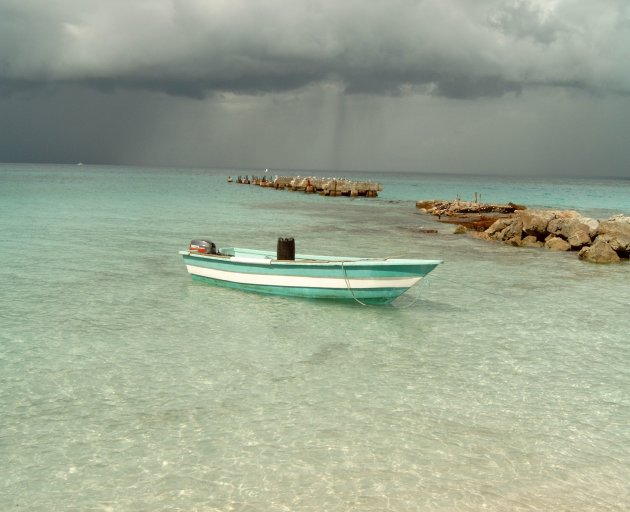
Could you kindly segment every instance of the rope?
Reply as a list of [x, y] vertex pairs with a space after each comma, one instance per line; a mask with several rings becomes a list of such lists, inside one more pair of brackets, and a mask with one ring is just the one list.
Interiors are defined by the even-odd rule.
[[[405, 309], [411, 307], [416, 304], [420, 297], [419, 289], [426, 283], [426, 287], [430, 285], [429, 278], [425, 276], [421, 280], [417, 286], [418, 290], [416, 292], [415, 296], [411, 302], [405, 305], [396, 306], [400, 309]], [[344, 274], [344, 278], [347, 288], [351, 292], [352, 297], [355, 301], [363, 306], [370, 306], [372, 305], [363, 302], [356, 297], [348, 279], [347, 272], [344, 265], [344, 261], [341, 261], [341, 266]], [[399, 297], [398, 298], [393, 300], [397, 300]]]
[[350, 292], [354, 300], [360, 304], [364, 306], [368, 306], [369, 305], [359, 300], [355, 295], [353, 290], [350, 285], [349, 279], [348, 279], [346, 270], [343, 261], [341, 261], [341, 266], [344, 274], [344, 278], [347, 288]]

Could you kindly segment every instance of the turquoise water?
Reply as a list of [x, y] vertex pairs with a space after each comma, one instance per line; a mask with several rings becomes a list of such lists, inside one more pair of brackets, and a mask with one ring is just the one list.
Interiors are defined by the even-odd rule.
[[[377, 199], [324, 198], [225, 183], [226, 176], [245, 172], [76, 166], [3, 166], [0, 175], [0, 510], [223, 511], [382, 511], [525, 510], [622, 511], [630, 508], [630, 318], [630, 266], [596, 266], [578, 261], [575, 255], [494, 245], [451, 234], [453, 229], [415, 211], [415, 199], [469, 197], [480, 192], [482, 200], [577, 208], [603, 219], [613, 213], [630, 213], [630, 181], [555, 181], [390, 174], [360, 176], [382, 181], [386, 188]], [[218, 244], [273, 249], [278, 236], [295, 236], [298, 252], [417, 256], [445, 260], [426, 283], [386, 308], [262, 296], [192, 283], [177, 253], [194, 237], [207, 237]], [[416, 227], [438, 227], [438, 235], [419, 234]]]

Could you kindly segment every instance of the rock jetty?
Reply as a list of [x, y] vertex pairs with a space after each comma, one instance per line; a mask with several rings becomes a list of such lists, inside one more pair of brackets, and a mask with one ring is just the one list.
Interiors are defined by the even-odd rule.
[[[445, 221], [464, 226], [464, 229], [458, 228], [457, 232], [468, 231], [475, 237], [490, 241], [498, 241], [518, 247], [538, 247], [556, 251], [576, 251], [581, 260], [597, 263], [614, 263], [630, 257], [630, 217], [620, 214], [603, 221], [583, 216], [578, 212], [570, 210], [530, 210], [525, 207], [510, 203], [506, 205], [493, 205], [473, 203], [463, 203], [459, 201], [420, 201], [415, 204], [421, 210], [439, 217], [446, 216]], [[471, 218], [471, 214], [479, 216], [475, 219]]]
[[298, 176], [276, 176], [272, 178], [251, 176], [238, 176], [236, 180], [237, 184], [250, 184], [282, 190], [297, 191], [308, 193], [318, 193], [325, 196], [377, 197], [379, 192], [383, 190], [382, 184], [378, 182], [366, 181], [356, 181], [343, 178], [302, 177]]
[[416, 208], [423, 210], [434, 215], [455, 216], [460, 216], [463, 214], [485, 214], [489, 213], [496, 214], [511, 214], [518, 210], [523, 210], [527, 207], [513, 203], [501, 204], [484, 203], [473, 201], [462, 201], [457, 199], [453, 201], [437, 200], [428, 200], [416, 202]]
[[426, 200], [416, 202], [416, 208], [424, 212], [437, 216], [441, 222], [454, 224], [458, 225], [458, 232], [465, 232], [466, 230], [483, 231], [492, 225], [498, 218], [509, 217], [517, 211], [527, 209], [524, 206], [512, 203], [500, 204], [483, 203], [476, 201], [462, 201], [458, 199], [453, 201], [439, 200]]

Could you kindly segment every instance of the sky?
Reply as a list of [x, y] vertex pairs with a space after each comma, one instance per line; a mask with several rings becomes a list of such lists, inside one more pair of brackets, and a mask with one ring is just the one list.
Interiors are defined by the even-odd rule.
[[0, 0], [0, 162], [72, 163], [237, 169], [392, 171], [550, 176], [630, 177], [630, 1], [619, 0]]

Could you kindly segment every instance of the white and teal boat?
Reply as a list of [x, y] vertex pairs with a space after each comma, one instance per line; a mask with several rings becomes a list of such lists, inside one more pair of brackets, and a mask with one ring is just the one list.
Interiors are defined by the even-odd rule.
[[248, 291], [269, 294], [309, 298], [352, 300], [367, 304], [387, 304], [418, 283], [443, 261], [437, 260], [386, 258], [367, 258], [308, 255], [295, 254], [293, 239], [279, 239], [277, 252], [230, 247], [217, 249], [212, 242], [192, 240], [188, 251], [179, 251], [193, 280]]

